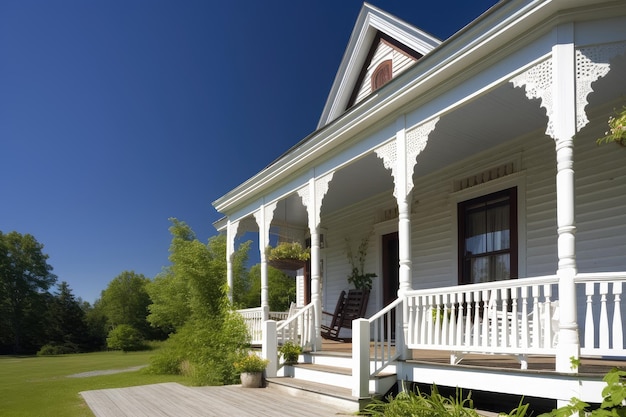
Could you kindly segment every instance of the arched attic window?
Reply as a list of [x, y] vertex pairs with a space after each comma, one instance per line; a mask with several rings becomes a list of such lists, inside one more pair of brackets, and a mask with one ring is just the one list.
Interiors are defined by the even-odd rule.
[[385, 84], [392, 79], [392, 60], [390, 59], [380, 63], [373, 73], [371, 77], [371, 83], [372, 91], [374, 91], [381, 87]]

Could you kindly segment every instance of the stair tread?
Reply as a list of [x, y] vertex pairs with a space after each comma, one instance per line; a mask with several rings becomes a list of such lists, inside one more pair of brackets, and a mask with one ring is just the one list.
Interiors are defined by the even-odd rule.
[[[299, 363], [291, 366], [298, 367], [323, 372], [344, 375], [352, 375], [352, 369], [350, 368], [327, 365], [308, 363]], [[378, 374], [373, 378], [383, 378], [396, 375], [394, 372], [382, 372]]]
[[330, 373], [345, 375], [352, 375], [352, 369], [350, 368], [333, 366], [329, 365], [316, 364], [312, 363], [300, 363], [293, 365], [294, 367], [310, 369], [323, 372]]
[[355, 400], [350, 389], [327, 384], [290, 377], [275, 377], [271, 378], [267, 378], [267, 382], [276, 384], [307, 391], [336, 397], [346, 399]]

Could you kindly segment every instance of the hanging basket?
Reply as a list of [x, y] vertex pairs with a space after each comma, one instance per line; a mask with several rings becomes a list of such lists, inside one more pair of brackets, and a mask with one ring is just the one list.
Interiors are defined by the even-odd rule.
[[304, 267], [307, 262], [302, 260], [296, 259], [276, 259], [268, 261], [269, 265], [277, 269], [282, 270], [295, 271], [300, 269]]

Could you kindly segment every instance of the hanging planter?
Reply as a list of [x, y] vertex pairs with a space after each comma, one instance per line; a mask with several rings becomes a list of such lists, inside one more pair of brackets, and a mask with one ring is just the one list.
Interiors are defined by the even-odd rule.
[[269, 246], [266, 249], [266, 256], [269, 265], [280, 270], [297, 270], [303, 268], [306, 263], [310, 258], [310, 251], [308, 248], [304, 249], [299, 242], [282, 242], [273, 248]]

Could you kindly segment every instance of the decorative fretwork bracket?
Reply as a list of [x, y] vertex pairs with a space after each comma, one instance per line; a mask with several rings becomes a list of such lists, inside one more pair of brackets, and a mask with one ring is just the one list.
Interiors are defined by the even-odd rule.
[[321, 220], [321, 208], [323, 199], [328, 191], [330, 182], [333, 178], [334, 172], [330, 172], [318, 178], [314, 178], [314, 188], [312, 191], [310, 186], [301, 187], [297, 192], [301, 199], [304, 206], [306, 207], [309, 214], [310, 223], [309, 227], [316, 229], [318, 228]]
[[[440, 117], [436, 117], [406, 132], [405, 137], [396, 136], [395, 140], [390, 141], [375, 150], [377, 157], [381, 159], [385, 168], [389, 170], [394, 178], [394, 195], [397, 199], [399, 196], [406, 197], [412, 190], [414, 185], [412, 180], [414, 168], [417, 162], [417, 157], [425, 148], [427, 144], [429, 135], [434, 129]], [[406, 167], [405, 182], [401, 179], [400, 163], [404, 163], [404, 167]], [[400, 148], [404, 148], [404, 160], [399, 159], [398, 154]], [[406, 144], [397, 143], [400, 140], [405, 140]]]

